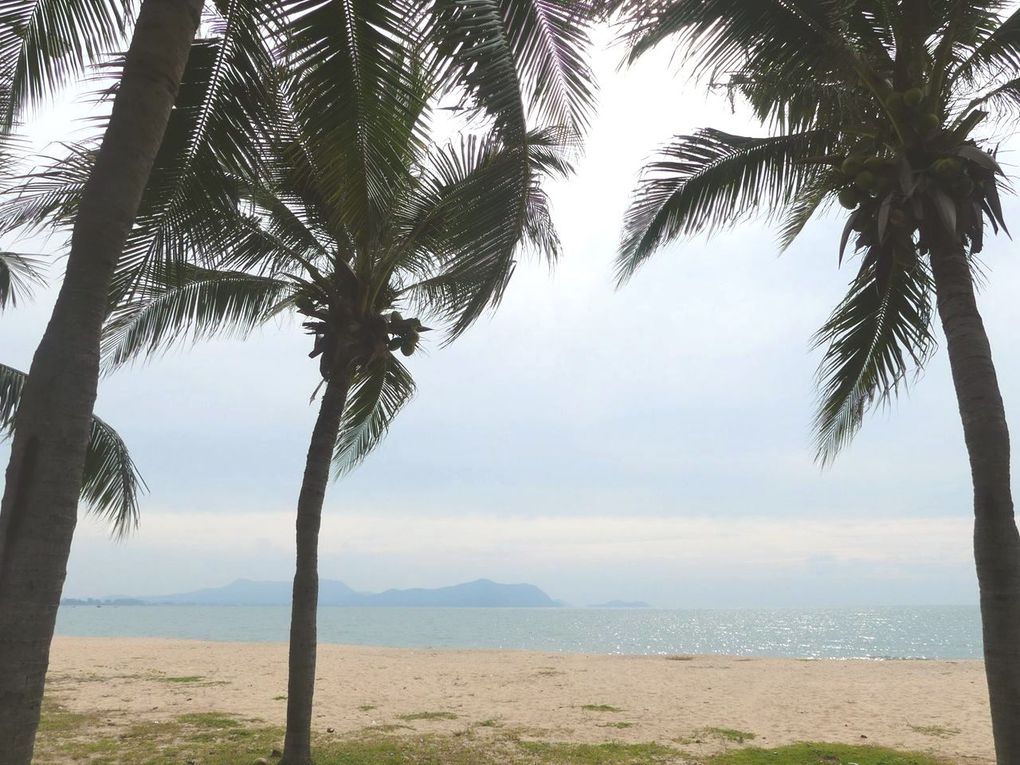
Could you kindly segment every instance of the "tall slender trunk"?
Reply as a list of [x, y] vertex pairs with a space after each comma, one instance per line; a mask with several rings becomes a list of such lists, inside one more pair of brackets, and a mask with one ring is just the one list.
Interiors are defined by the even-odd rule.
[[98, 379], [99, 337], [106, 313], [108, 287], [133, 221], [164, 133], [199, 20], [202, 0], [143, 0], [106, 133], [84, 192], [72, 236], [65, 277], [50, 321], [34, 357], [20, 403], [0, 516], [0, 760], [5, 765], [28, 765], [32, 757], [51, 640], [77, 514], [78, 499]]
[[330, 474], [332, 459], [350, 384], [349, 372], [343, 367], [334, 373], [326, 386], [310, 442], [297, 510], [296, 529], [296, 572], [294, 577], [289, 650], [289, 670], [286, 733], [282, 765], [311, 765], [311, 725], [316, 666], [318, 585], [317, 552], [323, 502]]
[[948, 246], [932, 255], [938, 309], [947, 340], [948, 351], [970, 463], [974, 493], [974, 547], [980, 595], [986, 675], [988, 683], [997, 760], [1000, 765], [1020, 764], [1020, 536], [1015, 523], [1010, 483], [1010, 451], [1008, 429], [988, 339], [976, 302], [970, 266], [962, 246]]

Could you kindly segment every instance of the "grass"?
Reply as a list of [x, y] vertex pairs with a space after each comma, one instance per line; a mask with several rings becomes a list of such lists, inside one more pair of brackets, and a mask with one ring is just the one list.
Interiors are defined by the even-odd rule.
[[937, 738], [948, 738], [961, 733], [960, 729], [939, 725], [926, 725], [924, 726], [910, 725], [910, 729], [921, 734]]
[[755, 748], [734, 750], [714, 756], [707, 761], [712, 765], [799, 765], [945, 765], [945, 763], [922, 754], [899, 752], [882, 747], [803, 743], [774, 749], [761, 749]]
[[581, 706], [581, 709], [585, 711], [598, 712], [621, 712], [625, 710], [608, 704], [586, 704]]
[[620, 729], [626, 729], [634, 726], [636, 724], [632, 722], [620, 721], [615, 722], [601, 723], [595, 727], [609, 728]]
[[665, 764], [670, 765], [684, 763], [681, 752], [673, 748], [654, 743], [642, 744], [609, 743], [597, 744], [577, 744], [534, 742], [520, 742], [519, 746], [522, 750], [535, 756], [535, 762], [551, 765], [654, 765]]
[[219, 730], [234, 729], [244, 727], [244, 723], [237, 717], [222, 714], [208, 713], [191, 713], [182, 715], [176, 719], [181, 724], [202, 728]]
[[421, 712], [411, 713], [398, 716], [398, 719], [405, 721], [424, 721], [447, 720], [454, 720], [459, 718], [455, 713], [444, 711], [423, 711]]
[[[852, 765], [946, 765], [929, 757], [870, 746], [802, 744], [775, 749], [735, 749], [711, 757], [694, 759], [677, 748], [655, 743], [622, 743], [584, 744], [521, 740], [527, 731], [500, 729], [475, 733], [478, 727], [497, 727], [497, 720], [486, 720], [454, 735], [425, 735], [411, 732], [406, 725], [377, 726], [354, 735], [316, 738], [316, 765]], [[210, 712], [186, 714], [169, 720], [143, 722], [120, 728], [107, 728], [101, 715], [78, 714], [50, 701], [45, 703], [34, 765], [180, 765], [191, 762], [201, 765], [242, 765], [263, 759], [276, 765], [284, 730], [232, 715]], [[415, 719], [453, 719], [450, 712], [426, 712], [406, 716]]]
[[717, 738], [728, 742], [741, 743], [753, 740], [757, 737], [754, 733], [728, 728], [709, 727], [702, 730], [701, 732], [704, 736]]
[[362, 704], [357, 707], [359, 711], [366, 712], [371, 711], [377, 709], [377, 705], [371, 704]]
[[158, 678], [164, 682], [172, 683], [189, 684], [204, 682], [207, 679], [203, 676], [192, 675], [190, 676], [161, 676]]

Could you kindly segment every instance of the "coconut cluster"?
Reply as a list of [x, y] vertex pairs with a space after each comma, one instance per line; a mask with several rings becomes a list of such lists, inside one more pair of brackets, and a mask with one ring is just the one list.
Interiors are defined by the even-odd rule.
[[404, 318], [394, 310], [389, 316], [387, 331], [392, 336], [388, 343], [388, 350], [393, 351], [399, 349], [404, 356], [411, 356], [416, 349], [420, 340], [420, 333], [430, 329], [423, 326], [418, 318]]

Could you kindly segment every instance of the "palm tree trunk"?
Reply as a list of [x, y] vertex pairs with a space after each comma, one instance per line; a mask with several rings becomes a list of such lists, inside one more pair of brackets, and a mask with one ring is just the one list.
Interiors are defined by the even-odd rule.
[[1020, 536], [1015, 523], [1010, 483], [1010, 451], [1007, 424], [987, 335], [976, 304], [970, 265], [962, 247], [958, 245], [935, 252], [932, 259], [939, 313], [947, 340], [949, 357], [970, 461], [974, 494], [974, 546], [980, 594], [985, 663], [998, 765], [1020, 764]]
[[334, 448], [337, 440], [350, 382], [347, 366], [340, 366], [327, 383], [311, 438], [298, 503], [296, 525], [296, 572], [294, 576], [289, 651], [289, 675], [286, 732], [283, 758], [280, 765], [311, 765], [311, 722], [316, 668], [318, 580], [317, 562], [318, 540], [324, 496], [329, 479]]
[[35, 354], [20, 402], [0, 516], [0, 737], [3, 765], [28, 765], [32, 756], [52, 636], [73, 532], [98, 378], [99, 337], [106, 313], [108, 287], [136, 213], [161, 142], [200, 17], [201, 0], [147, 0], [142, 4], [104, 140], [84, 192], [72, 236], [65, 277], [50, 322]]

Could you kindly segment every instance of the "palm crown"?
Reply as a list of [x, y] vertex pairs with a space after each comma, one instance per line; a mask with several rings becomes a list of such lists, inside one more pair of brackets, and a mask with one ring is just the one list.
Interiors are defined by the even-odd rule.
[[[553, 132], [531, 133], [526, 147], [506, 147], [491, 137], [468, 137], [440, 148], [412, 140], [415, 130], [406, 131], [406, 171], [390, 179], [370, 214], [352, 217], [344, 203], [347, 193], [359, 193], [359, 187], [338, 189], [324, 182], [321, 168], [336, 156], [320, 157], [296, 135], [287, 133], [264, 164], [270, 171], [265, 177], [238, 185], [238, 204], [229, 210], [209, 209], [205, 225], [194, 225], [183, 234], [203, 264], [174, 264], [148, 274], [112, 313], [104, 343], [106, 358], [115, 365], [180, 340], [201, 338], [217, 332], [244, 333], [284, 311], [294, 311], [314, 338], [310, 355], [318, 358], [323, 381], [342, 371], [351, 373], [352, 386], [336, 451], [336, 468], [345, 471], [367, 454], [414, 391], [413, 380], [395, 353], [410, 356], [417, 348], [424, 320], [444, 326], [451, 340], [500, 297], [513, 270], [515, 252], [529, 245], [553, 258], [559, 249], [539, 178], [568, 170]], [[536, 171], [524, 199], [517, 198], [514, 180], [521, 150], [527, 152]], [[408, 124], [425, 116], [419, 103], [408, 113]], [[401, 311], [414, 311], [418, 316], [403, 318]]]
[[758, 210], [782, 217], [781, 247], [789, 246], [815, 212], [836, 201], [850, 210], [838, 257], [851, 241], [862, 259], [848, 293], [815, 338], [826, 350], [818, 373], [822, 400], [815, 424], [820, 459], [828, 460], [853, 437], [867, 408], [896, 392], [912, 366], [922, 365], [933, 350], [930, 255], [937, 246], [964, 247], [973, 255], [981, 251], [984, 225], [1004, 227], [998, 193], [1005, 180], [992, 155], [975, 140], [976, 128], [993, 116], [1009, 116], [1020, 102], [1020, 80], [1010, 75], [1020, 57], [1020, 13], [1001, 20], [999, 3], [860, 0], [851, 3], [810, 1], [733, 3], [676, 1], [655, 3], [618, 2], [633, 58], [670, 37], [691, 49], [696, 70], [745, 99], [758, 119], [771, 129], [765, 137], [743, 137], [709, 129], [675, 138], [645, 170], [628, 213], [618, 262], [621, 281], [667, 241], [730, 224]]
[[[357, 371], [338, 458], [348, 465], [363, 455], [414, 388], [393, 350], [413, 351], [421, 321], [392, 315], [408, 307], [457, 336], [501, 297], [520, 243], [554, 256], [558, 248], [539, 181], [567, 170], [563, 151], [575, 145], [586, 124], [594, 90], [583, 56], [588, 18], [565, 0], [459, 0], [327, 3], [221, 0], [208, 4], [203, 35], [192, 47], [173, 114], [112, 286], [105, 358], [114, 364], [178, 338], [249, 329], [285, 309], [304, 316], [325, 378], [341, 358]], [[72, 223], [95, 153], [86, 141], [18, 183], [0, 210], [0, 228], [28, 230]], [[478, 121], [480, 134], [440, 149], [430, 137], [435, 106], [453, 100], [455, 110]], [[558, 125], [538, 131], [534, 122]]]

